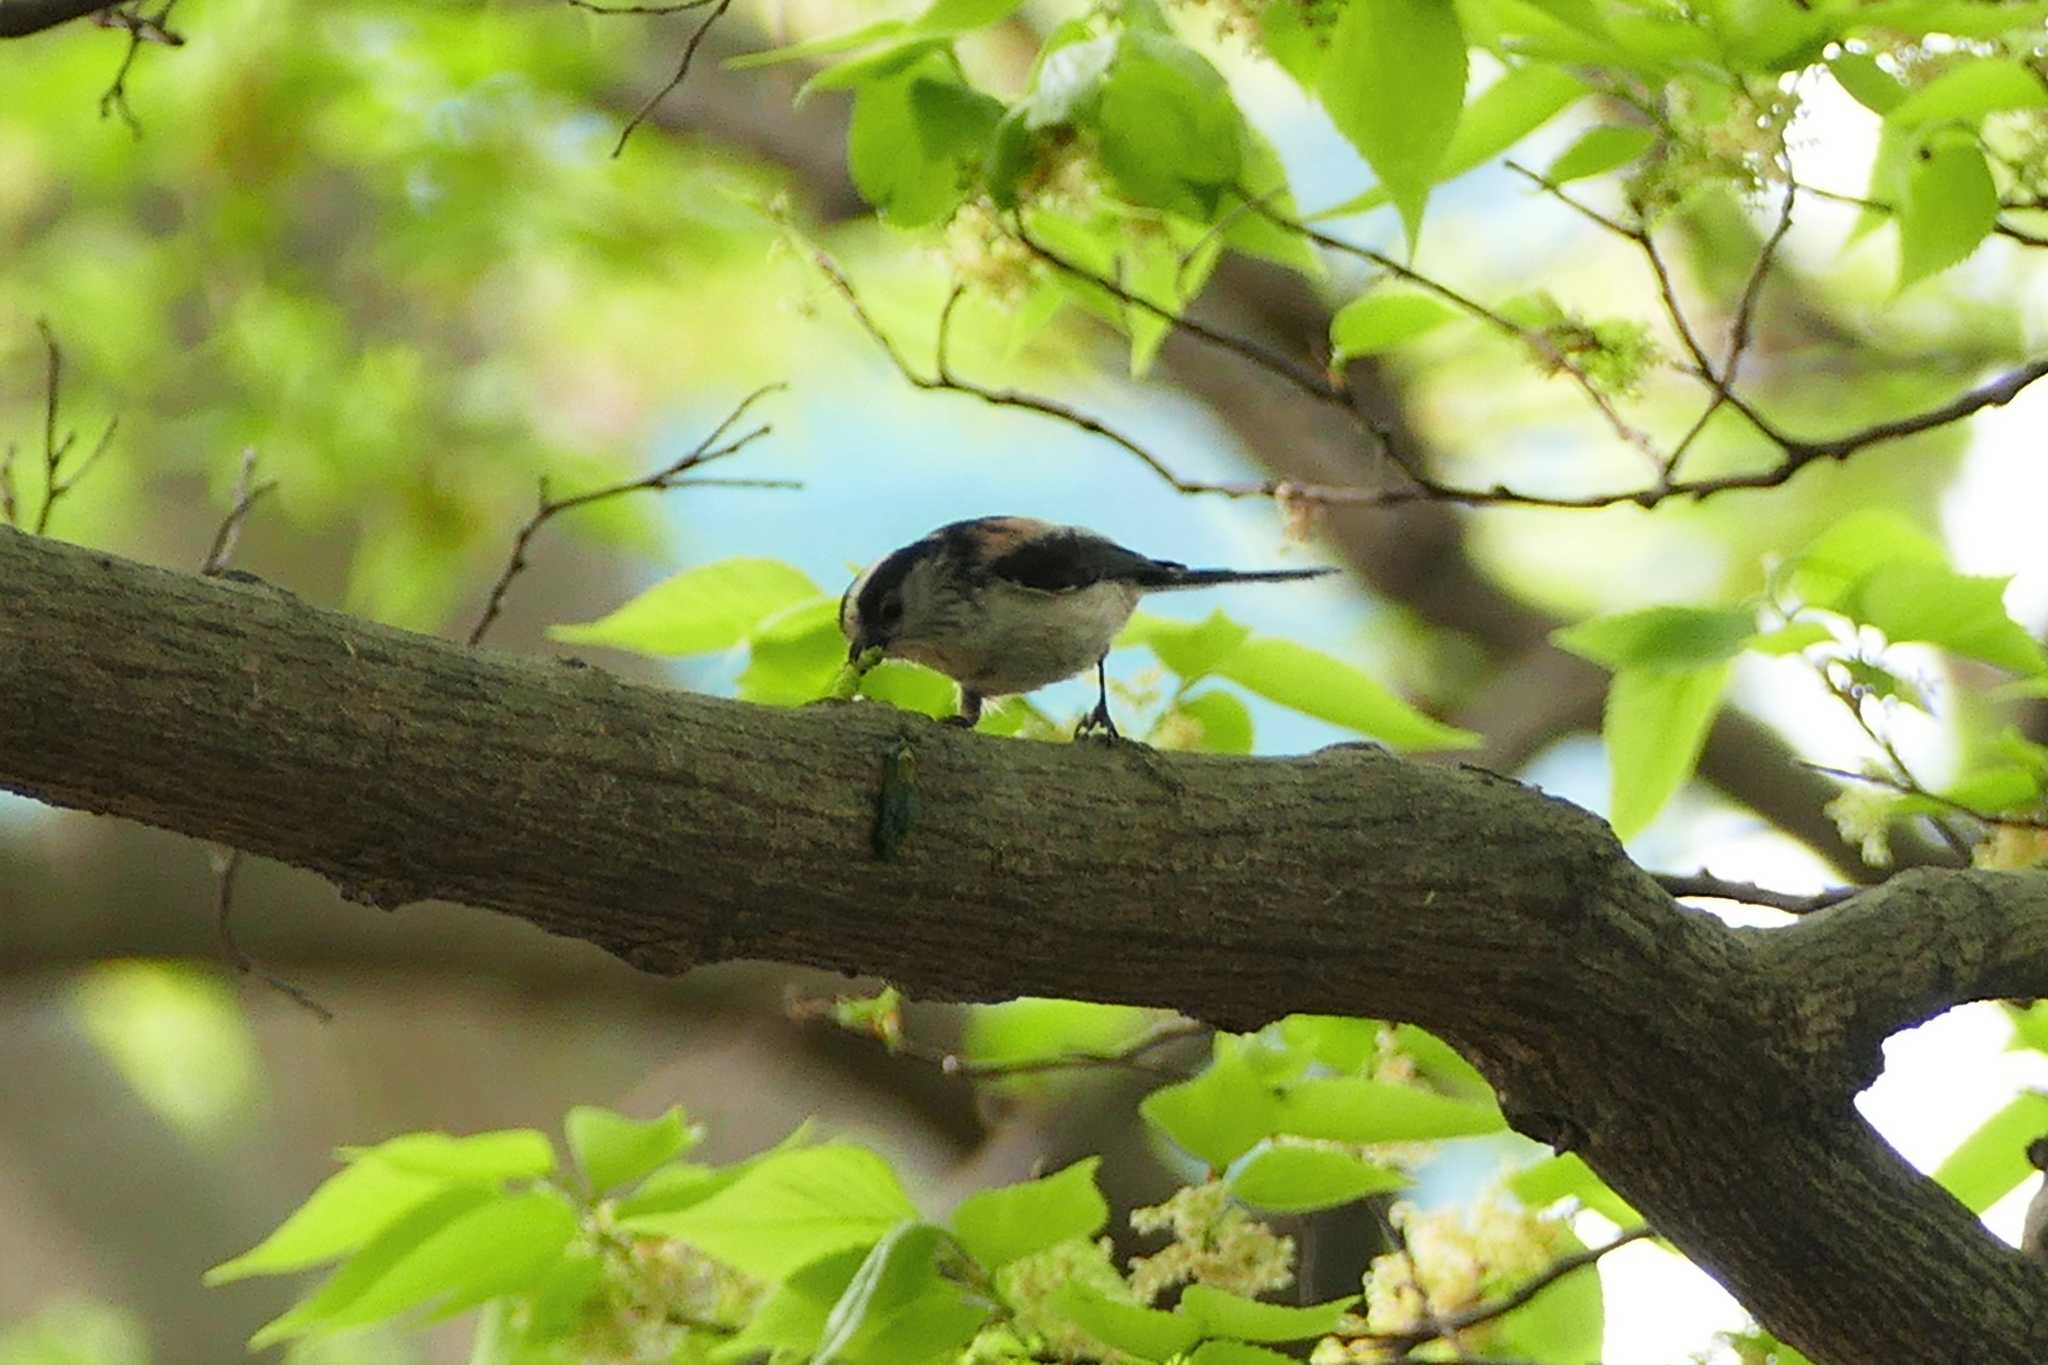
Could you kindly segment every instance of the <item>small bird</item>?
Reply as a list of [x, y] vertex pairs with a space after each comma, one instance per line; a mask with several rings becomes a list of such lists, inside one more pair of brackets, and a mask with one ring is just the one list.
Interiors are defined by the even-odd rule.
[[1025, 693], [1094, 667], [1098, 675], [1099, 702], [1077, 731], [1118, 735], [1109, 713], [1103, 658], [1145, 593], [1231, 583], [1309, 579], [1336, 572], [1330, 567], [1252, 571], [1199, 569], [1143, 555], [1090, 530], [1023, 517], [999, 516], [953, 522], [884, 557], [857, 578], [840, 601], [840, 623], [854, 661], [874, 647], [945, 673], [961, 686], [960, 711], [952, 722], [969, 727], [978, 722], [985, 697]]

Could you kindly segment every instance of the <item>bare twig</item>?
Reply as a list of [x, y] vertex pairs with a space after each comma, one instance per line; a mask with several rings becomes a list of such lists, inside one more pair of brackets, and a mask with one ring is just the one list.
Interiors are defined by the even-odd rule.
[[276, 485], [275, 480], [267, 480], [259, 484], [252, 481], [259, 454], [254, 447], [247, 447], [243, 452], [237, 481], [229, 510], [217, 528], [209, 549], [200, 569], [201, 576], [216, 576], [225, 570], [235, 551], [242, 526], [255, 502], [273, 490]]
[[144, 14], [139, 3], [114, 6], [100, 11], [94, 19], [98, 26], [126, 31], [129, 42], [111, 83], [100, 98], [99, 109], [102, 120], [112, 113], [118, 113], [134, 138], [142, 137], [143, 129], [127, 98], [126, 83], [140, 50], [146, 44], [176, 47], [185, 44], [184, 36], [166, 27], [177, 0], [165, 0], [155, 14]]
[[[715, 5], [691, 34], [675, 72], [665, 85], [648, 97], [624, 125], [611, 154], [615, 159], [622, 154], [628, 141], [636, 130], [669, 95], [683, 84], [700, 46], [711, 28], [730, 8], [733, 0], [716, 0]], [[696, 8], [696, 5], [679, 5], [678, 9]], [[598, 8], [584, 4], [589, 10]]]
[[504, 598], [514, 578], [527, 567], [526, 551], [535, 534], [557, 514], [637, 491], [663, 491], [680, 486], [709, 486], [763, 488], [801, 488], [799, 481], [772, 479], [720, 479], [684, 478], [690, 471], [736, 454], [773, 429], [765, 423], [726, 441], [726, 434], [760, 398], [788, 387], [778, 383], [763, 386], [746, 396], [696, 447], [668, 465], [642, 476], [559, 499], [550, 499], [545, 476], [539, 482], [538, 508], [517, 532], [508, 562], [489, 592], [483, 611], [465, 643], [476, 646], [501, 613]]
[[1659, 885], [1675, 898], [1702, 897], [1728, 900], [1777, 910], [1794, 915], [1809, 914], [1846, 901], [1865, 888], [1841, 887], [1804, 895], [1773, 890], [1751, 883], [1723, 879], [1703, 870], [1695, 874], [1653, 874]]
[[1404, 1333], [1368, 1334], [1368, 1339], [1383, 1342], [1404, 1354], [1430, 1341], [1449, 1339], [1480, 1324], [1500, 1318], [1532, 1301], [1536, 1296], [1569, 1274], [1592, 1265], [1611, 1252], [1631, 1243], [1655, 1235], [1653, 1229], [1644, 1225], [1623, 1232], [1608, 1242], [1561, 1258], [1510, 1294], [1447, 1316], [1433, 1318], [1421, 1327]]
[[[69, 430], [61, 438], [57, 435], [61, 406], [62, 350], [47, 320], [38, 319], [36, 325], [44, 344], [46, 357], [43, 416], [44, 496], [32, 529], [38, 536], [47, 532], [55, 505], [74, 488], [107, 451], [118, 428], [118, 418], [110, 419], [94, 448], [66, 474], [62, 467], [77, 441], [77, 431]], [[14, 450], [11, 445], [6, 456], [6, 501], [9, 523], [15, 520], [12, 469]]]

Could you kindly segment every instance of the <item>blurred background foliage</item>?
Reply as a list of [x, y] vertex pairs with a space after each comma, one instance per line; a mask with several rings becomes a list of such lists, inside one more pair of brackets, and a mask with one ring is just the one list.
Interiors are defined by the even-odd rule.
[[[1480, 755], [1598, 810], [1610, 807], [1597, 731], [1603, 683], [1544, 643], [1559, 621], [1665, 603], [1735, 603], [1851, 509], [1887, 508], [1934, 535], [1963, 570], [2021, 575], [2004, 602], [2038, 638], [2048, 607], [2038, 400], [1804, 472], [1784, 489], [1641, 509], [1337, 512], [1178, 495], [1138, 463], [1068, 427], [911, 390], [806, 256], [819, 243], [850, 272], [866, 310], [923, 366], [951, 279], [996, 280], [1009, 266], [974, 223], [916, 234], [877, 224], [846, 164], [848, 96], [828, 90], [792, 103], [806, 69], [728, 70], [726, 58], [916, 10], [847, 0], [737, 4], [686, 81], [613, 157], [622, 126], [672, 73], [696, 17], [618, 18], [555, 3], [185, 0], [170, 18], [186, 45], [141, 50], [123, 86], [137, 131], [104, 99], [128, 38], [80, 23], [0, 47], [0, 437], [35, 459], [46, 403], [42, 319], [63, 348], [63, 422], [92, 438], [118, 418], [106, 458], [54, 510], [51, 533], [181, 568], [198, 564], [250, 447], [276, 490], [251, 518], [236, 563], [312, 601], [460, 638], [546, 479], [560, 493], [632, 476], [681, 456], [759, 384], [790, 384], [763, 412], [775, 432], [719, 472], [804, 481], [802, 491], [710, 488], [610, 500], [549, 524], [493, 645], [548, 650], [548, 627], [598, 621], [673, 572], [747, 554], [794, 564], [824, 599], [876, 554], [952, 517], [1007, 510], [1083, 522], [1175, 559], [1269, 564], [1339, 554], [1357, 584], [1223, 598], [1229, 619], [1298, 642], [1485, 742]], [[1133, 1116], [1156, 1077], [1114, 1070], [981, 1086], [785, 1005], [840, 984], [748, 965], [655, 982], [578, 946], [451, 906], [366, 912], [289, 869], [248, 868], [236, 910], [247, 948], [336, 1013], [331, 1026], [222, 965], [206, 851], [169, 837], [6, 801], [0, 816], [0, 1365], [226, 1361], [288, 1298], [271, 1282], [200, 1294], [199, 1273], [256, 1241], [331, 1170], [330, 1150], [414, 1129], [557, 1128], [579, 1101], [646, 1115], [683, 1102], [721, 1161], [762, 1149], [808, 1117], [882, 1148], [928, 1206], [1094, 1154], [1118, 1210], [1165, 1197], [1182, 1177]], [[1794, 433], [1832, 433], [1928, 408], [2042, 346], [2042, 275], [2023, 241], [1995, 237], [1958, 267], [1899, 292], [1897, 232], [1860, 230], [1857, 207], [1807, 199], [1762, 296], [1743, 391]], [[988, 382], [1053, 393], [1171, 455], [1186, 478], [1386, 483], [1388, 468], [1251, 376], [1113, 308], [1069, 307], [1037, 277], [1019, 294], [983, 288], [960, 305], [954, 363]], [[1639, 481], [1645, 467], [1574, 388], [1484, 327], [1443, 325], [1361, 366], [1361, 399], [1450, 482], [1566, 496]], [[1632, 845], [1644, 862], [1799, 886], [1852, 872], [1869, 827], [1838, 838], [1790, 757], [1856, 768], [1870, 743], [1796, 661], [1744, 657], [1730, 695], [1793, 742], [1731, 779], [1710, 736], [1703, 772]], [[1495, 304], [1540, 285], [1575, 317], [1646, 328], [1636, 339], [1677, 354], [1636, 248], [1494, 164], [1434, 189], [1418, 264]], [[1149, 625], [1152, 655], [1118, 654], [1116, 687], [1162, 744], [1283, 753], [1355, 734], [1355, 711], [1310, 705], [1186, 662], [1195, 616]], [[1867, 1101], [1904, 1151], [1930, 1166], [2041, 1070], [1988, 1007], [1894, 1051], [1894, 1073]], [[1173, 30], [1217, 65], [1308, 211], [1373, 183], [1357, 152], [1244, 35], [1267, 11], [1218, 1], [1172, 7]], [[1326, 355], [1332, 317], [1366, 282], [1356, 260], [1330, 254], [1284, 267], [1223, 260], [1198, 312], [1301, 356]], [[1687, 297], [1724, 328], [1772, 212], [1732, 179], [1673, 195], [1658, 225]], [[606, 653], [623, 674], [796, 702], [764, 656], [812, 679], [830, 620], [805, 593], [778, 604], [807, 615], [721, 637], [677, 663]], [[911, 1004], [900, 1026], [927, 1046], [1001, 1060], [1112, 1045], [1137, 1020], [1029, 1006], [969, 1013]], [[1861, 195], [1882, 147], [1879, 119], [1810, 70], [1786, 142], [1803, 179]], [[1621, 1294], [1696, 1305], [1608, 1337], [1609, 1362], [1677, 1358], [1741, 1316], [1658, 1250]], [[1038, 3], [958, 44], [965, 71], [1009, 99], [1026, 90], [1039, 40], [1080, 7]], [[1958, 701], [1901, 721], [1911, 752], [1950, 772], [2003, 720]], [[1697, 387], [1654, 365], [1630, 379], [1629, 419], [1668, 439], [1696, 415]], [[300, 1346], [305, 1361], [462, 1359], [465, 1330]], [[1527, 1143], [1459, 1143], [1431, 1179], [1444, 1200], [1466, 1197]], [[1750, 468], [1769, 455], [1725, 413], [1694, 446], [1689, 474]], [[1616, 106], [1590, 100], [1516, 151], [1545, 167]], [[1907, 652], [1896, 671], [1946, 697], [1983, 680], [1970, 664]], [[1402, 218], [1387, 208], [1330, 221], [1342, 239], [1403, 256]], [[1064, 728], [1083, 693], [1052, 688], [1010, 727]], [[1999, 1147], [1966, 1173], [1985, 1204], [2013, 1188]], [[945, 693], [900, 676], [898, 700], [937, 710]], [[1921, 53], [1923, 81], [1975, 38]], [[1134, 381], [1129, 350], [1163, 344], [1155, 369]]]

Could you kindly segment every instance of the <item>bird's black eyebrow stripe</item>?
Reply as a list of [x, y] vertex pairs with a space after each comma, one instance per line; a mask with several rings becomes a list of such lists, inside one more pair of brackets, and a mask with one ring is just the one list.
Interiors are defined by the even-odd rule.
[[895, 550], [877, 565], [862, 588], [857, 604], [861, 620], [872, 625], [880, 620], [882, 602], [899, 590], [908, 573], [919, 557], [924, 541]]
[[1099, 536], [1073, 530], [1064, 530], [1023, 544], [990, 563], [990, 574], [1025, 587], [1052, 592], [1076, 590], [1110, 578], [1145, 586], [1165, 584], [1181, 566], [1152, 559]]

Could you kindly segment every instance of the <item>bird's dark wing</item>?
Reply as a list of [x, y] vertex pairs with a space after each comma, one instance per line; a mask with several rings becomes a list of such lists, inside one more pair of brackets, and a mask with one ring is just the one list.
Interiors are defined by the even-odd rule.
[[1185, 570], [1183, 565], [1142, 555], [1099, 535], [1074, 528], [1065, 528], [1028, 540], [989, 562], [991, 575], [1025, 587], [1048, 592], [1072, 591], [1108, 580], [1127, 582], [1143, 587], [1167, 586]]

